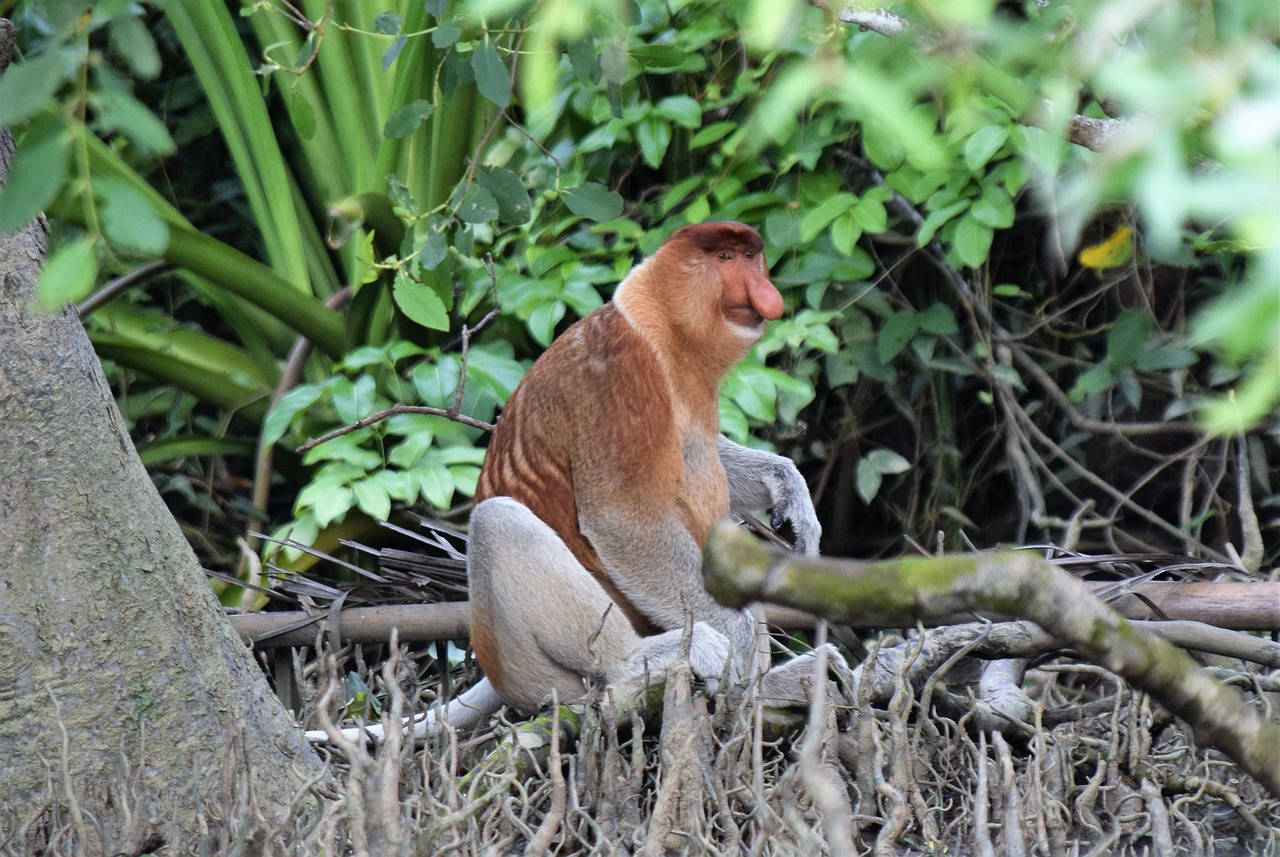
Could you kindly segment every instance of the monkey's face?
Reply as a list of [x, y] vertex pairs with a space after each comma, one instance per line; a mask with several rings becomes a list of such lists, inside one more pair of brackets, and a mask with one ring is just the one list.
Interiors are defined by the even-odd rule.
[[725, 324], [735, 336], [754, 342], [762, 334], [765, 321], [780, 318], [784, 309], [780, 293], [768, 278], [763, 241], [755, 230], [744, 224], [733, 222], [713, 222], [684, 227], [673, 234], [667, 244], [692, 263], [689, 278], [699, 297], [691, 308], [704, 330], [713, 330]]

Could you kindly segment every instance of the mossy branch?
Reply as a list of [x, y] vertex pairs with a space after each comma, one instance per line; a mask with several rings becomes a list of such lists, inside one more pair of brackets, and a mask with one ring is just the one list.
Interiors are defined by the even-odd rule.
[[1155, 635], [1145, 632], [1098, 600], [1077, 580], [1030, 552], [907, 558], [872, 562], [802, 557], [767, 546], [732, 524], [721, 523], [708, 540], [703, 573], [708, 591], [724, 604], [739, 607], [758, 600], [804, 609], [831, 621], [856, 625], [873, 619], [910, 625], [962, 610], [997, 613], [1033, 620], [1058, 640], [1152, 696], [1193, 728], [1198, 743], [1223, 752], [1275, 795], [1280, 795], [1280, 725], [1264, 719], [1233, 691], [1203, 672], [1189, 655]]

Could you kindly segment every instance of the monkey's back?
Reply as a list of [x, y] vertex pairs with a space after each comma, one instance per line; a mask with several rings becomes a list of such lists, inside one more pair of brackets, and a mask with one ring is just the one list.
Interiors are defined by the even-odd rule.
[[[651, 349], [611, 302], [573, 325], [535, 362], [503, 410], [487, 451], [477, 486], [476, 502], [503, 495], [522, 503], [559, 535], [576, 558], [602, 585], [642, 635], [659, 630], [630, 603], [610, 581], [599, 556], [581, 530], [579, 499], [625, 492], [629, 503], [644, 503], [649, 492], [656, 498], [678, 493], [681, 470], [679, 442], [672, 433], [672, 404], [663, 374]], [[642, 474], [644, 484], [624, 481], [624, 474]]]

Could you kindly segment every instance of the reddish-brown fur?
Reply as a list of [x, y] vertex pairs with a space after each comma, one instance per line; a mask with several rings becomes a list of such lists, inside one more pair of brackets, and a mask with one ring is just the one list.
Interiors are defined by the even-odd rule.
[[[587, 487], [574, 484], [575, 468], [609, 473], [613, 484], [589, 486], [592, 502], [610, 507], [673, 510], [700, 546], [713, 524], [729, 512], [728, 484], [715, 448], [718, 426], [717, 394], [720, 381], [757, 338], [764, 321], [781, 315], [782, 299], [767, 277], [760, 235], [740, 223], [713, 223], [686, 227], [673, 234], [652, 257], [632, 271], [611, 302], [567, 330], [532, 367], [504, 409], [485, 458], [475, 500], [507, 496], [523, 504], [558, 534], [579, 561], [603, 586], [642, 636], [657, 631], [656, 626], [610, 582], [599, 556], [581, 530], [582, 518], [599, 510], [578, 508]], [[499, 642], [486, 627], [472, 627], [472, 643], [482, 668], [501, 694], [503, 685]]]

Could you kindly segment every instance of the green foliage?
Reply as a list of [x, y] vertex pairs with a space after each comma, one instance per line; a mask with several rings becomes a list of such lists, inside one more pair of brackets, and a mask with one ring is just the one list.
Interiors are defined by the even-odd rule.
[[[152, 257], [173, 261], [189, 315], [150, 328], [139, 322], [165, 307], [133, 294], [89, 322], [95, 341], [127, 382], [172, 385], [235, 417], [302, 474], [286, 529], [305, 542], [354, 510], [383, 518], [399, 503], [448, 508], [472, 493], [483, 437], [440, 418], [401, 414], [313, 448], [298, 461], [285, 454], [303, 441], [399, 403], [451, 407], [462, 379], [458, 334], [497, 307], [501, 314], [470, 340], [461, 411], [489, 420], [528, 365], [568, 324], [598, 307], [635, 260], [680, 224], [737, 218], [759, 228], [788, 311], [723, 385], [722, 428], [737, 439], [776, 444], [830, 474], [888, 529], [930, 533], [991, 512], [1021, 475], [1002, 465], [1001, 433], [1023, 425], [1017, 397], [1046, 394], [1043, 377], [1086, 419], [1161, 420], [1199, 409], [1216, 431], [1237, 431], [1269, 416], [1279, 397], [1280, 217], [1275, 208], [1276, 10], [1261, 2], [1165, 5], [1135, 12], [1116, 0], [1045, 4], [897, 4], [908, 29], [890, 36], [839, 23], [817, 6], [747, 2], [638, 3], [623, 16], [612, 3], [402, 3], [383, 11], [353, 0], [306, 4], [307, 28], [269, 4], [244, 4], [239, 22], [225, 4], [172, 0], [155, 11], [33, 1], [19, 7], [29, 53], [0, 83], [0, 116], [23, 127], [12, 184], [0, 199], [0, 229], [48, 209], [68, 230], [41, 292], [51, 305], [81, 298], [96, 280]], [[217, 128], [237, 178], [237, 221], [188, 211], [197, 192], [176, 199], [153, 168], [170, 148], [198, 139], [143, 106], [177, 53], [204, 95], [187, 121]], [[1067, 142], [1073, 116], [1101, 119], [1115, 106], [1130, 118], [1101, 155]], [[276, 388], [297, 334], [316, 345], [297, 386]], [[1062, 440], [1077, 465], [1091, 464], [1082, 444]], [[1053, 484], [1074, 483], [1075, 471], [1058, 460]], [[1012, 349], [1043, 370], [1032, 385]], [[225, 171], [218, 161], [198, 172], [204, 181]], [[1075, 258], [1080, 245], [1107, 250]]]

